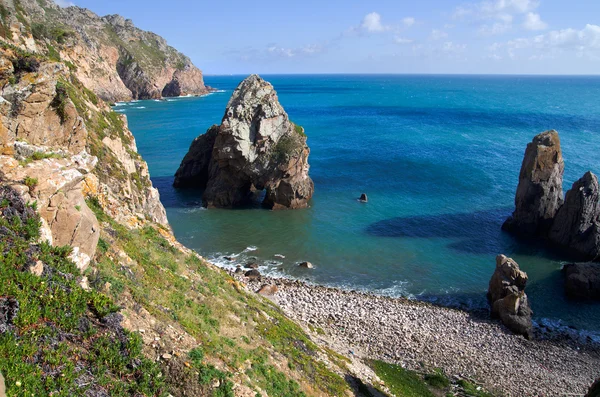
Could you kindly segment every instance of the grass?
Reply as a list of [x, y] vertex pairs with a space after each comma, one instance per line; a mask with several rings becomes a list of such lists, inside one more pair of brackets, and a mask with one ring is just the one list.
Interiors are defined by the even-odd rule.
[[[5, 378], [8, 396], [57, 395], [61, 396], [106, 393], [112, 396], [144, 395], [149, 396], [166, 396], [167, 392], [159, 365], [143, 357], [141, 338], [125, 330], [119, 325], [118, 308], [107, 296], [95, 291], [84, 291], [77, 283], [78, 268], [68, 257], [71, 251], [70, 247], [53, 247], [45, 243], [36, 244], [40, 225], [39, 217], [31, 207], [26, 205], [14, 194], [5, 188], [0, 191], [0, 226], [11, 232], [0, 240], [0, 349], [0, 370]], [[41, 277], [33, 275], [27, 269], [37, 261], [44, 262], [44, 271]]]
[[369, 362], [378, 377], [382, 379], [393, 394], [397, 396], [408, 397], [436, 397], [417, 373], [405, 369], [397, 365], [385, 363], [385, 362], [374, 360]]
[[475, 385], [467, 380], [462, 379], [458, 381], [458, 385], [462, 388], [466, 396], [471, 397], [495, 397], [486, 391], [482, 388]]
[[34, 190], [38, 184], [38, 179], [27, 176], [24, 180], [24, 183], [30, 190]]
[[450, 385], [449, 379], [445, 376], [441, 370], [437, 370], [435, 373], [424, 375], [424, 379], [427, 384], [434, 388], [442, 390], [447, 389]]
[[307, 136], [303, 127], [296, 124], [294, 124], [294, 129], [296, 133], [302, 137], [307, 137]]
[[20, 165], [24, 166], [29, 164], [34, 161], [38, 161], [44, 159], [52, 159], [50, 158], [59, 159], [63, 159], [65, 156], [62, 154], [52, 152], [48, 152], [36, 151], [30, 156], [20, 161]]

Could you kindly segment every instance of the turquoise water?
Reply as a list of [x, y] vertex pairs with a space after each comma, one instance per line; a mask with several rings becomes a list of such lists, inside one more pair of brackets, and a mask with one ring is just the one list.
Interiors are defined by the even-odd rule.
[[[305, 127], [311, 149], [310, 174], [317, 188], [309, 210], [271, 212], [260, 207], [238, 210], [201, 210], [199, 191], [175, 191], [171, 186], [175, 171], [193, 139], [222, 118], [229, 96], [243, 76], [206, 77], [206, 83], [223, 91], [205, 97], [136, 102], [116, 107], [127, 115], [140, 152], [146, 160], [177, 238], [185, 245], [222, 264], [245, 263], [252, 255], [259, 260], [265, 272], [295, 277], [319, 283], [395, 295], [406, 295], [438, 302], [478, 307], [486, 305], [485, 294], [499, 252], [514, 257], [531, 278], [527, 290], [536, 318], [600, 332], [600, 304], [571, 303], [564, 298], [560, 268], [564, 261], [540, 247], [522, 245], [499, 229], [511, 211], [525, 145], [539, 132], [553, 128], [560, 132], [565, 162], [565, 190], [589, 169], [600, 174], [597, 158], [600, 151], [600, 77], [398, 76], [337, 76], [262, 76], [274, 84], [281, 102], [294, 122]], [[316, 266], [312, 271], [296, 267], [297, 261], [310, 261]], [[363, 191], [370, 197], [367, 205], [356, 201]], [[239, 254], [235, 263], [226, 261], [222, 256]]]

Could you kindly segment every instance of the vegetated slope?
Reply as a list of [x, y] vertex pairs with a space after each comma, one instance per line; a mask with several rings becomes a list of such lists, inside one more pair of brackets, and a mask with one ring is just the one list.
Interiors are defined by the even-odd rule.
[[159, 98], [163, 96], [200, 95], [207, 93], [209, 89], [204, 84], [202, 73], [189, 58], [168, 45], [161, 36], [136, 28], [132, 22], [118, 15], [100, 17], [89, 10], [77, 7], [60, 8], [52, 0], [1, 0], [0, 10], [2, 18], [0, 36], [9, 41], [26, 48], [44, 53], [54, 60], [64, 60], [80, 81], [104, 100], [113, 102], [121, 100]]

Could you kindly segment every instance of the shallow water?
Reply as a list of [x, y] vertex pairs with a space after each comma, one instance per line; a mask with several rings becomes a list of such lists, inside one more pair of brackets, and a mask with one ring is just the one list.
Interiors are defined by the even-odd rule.
[[[522, 245], [499, 229], [511, 211], [525, 145], [539, 132], [553, 128], [560, 132], [565, 163], [565, 192], [587, 169], [600, 173], [597, 157], [600, 147], [600, 77], [409, 76], [314, 76], [263, 76], [274, 85], [291, 119], [306, 129], [311, 152], [309, 160], [316, 189], [310, 209], [276, 212], [255, 208], [239, 210], [201, 210], [199, 191], [176, 191], [171, 187], [173, 175], [193, 139], [222, 118], [228, 98], [243, 76], [206, 76], [206, 83], [223, 91], [200, 98], [186, 98], [118, 104], [117, 110], [127, 114], [140, 151], [148, 163], [154, 184], [158, 187], [177, 239], [209, 258], [232, 265], [221, 256], [239, 254], [239, 264], [254, 256], [261, 262], [263, 271], [309, 280], [313, 282], [396, 295], [407, 295], [449, 304], [485, 306], [485, 293], [499, 252], [513, 257], [529, 275], [528, 292], [536, 318], [600, 332], [600, 305], [568, 302], [564, 297], [561, 273], [562, 259], [538, 246]], [[299, 269], [295, 263], [307, 260], [316, 265], [314, 270]], [[370, 197], [366, 205], [356, 200], [363, 191]]]

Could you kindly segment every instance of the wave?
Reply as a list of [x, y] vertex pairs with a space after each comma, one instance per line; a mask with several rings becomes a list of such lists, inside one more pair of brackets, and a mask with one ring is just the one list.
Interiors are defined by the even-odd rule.
[[140, 106], [138, 107], [134, 107], [134, 109], [146, 109], [146, 107], [144, 106]]

